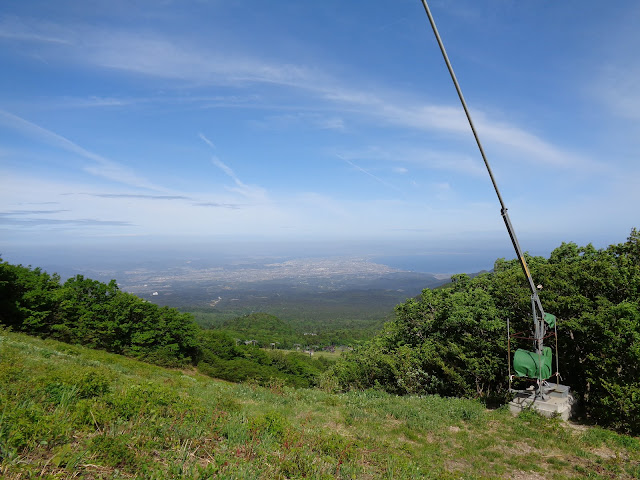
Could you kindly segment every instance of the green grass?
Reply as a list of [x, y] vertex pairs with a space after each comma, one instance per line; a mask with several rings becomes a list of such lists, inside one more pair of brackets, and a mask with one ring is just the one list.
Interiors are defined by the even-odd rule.
[[0, 477], [9, 479], [36, 478], [112, 478], [197, 479], [214, 478], [255, 479], [302, 478], [441, 478], [447, 479], [515, 478], [640, 478], [640, 439], [601, 429], [576, 426], [526, 413], [514, 418], [504, 409], [489, 411], [473, 400], [426, 397], [396, 397], [373, 390], [334, 394], [317, 389], [291, 389], [276, 381], [264, 388], [253, 384], [233, 384], [208, 378], [194, 370], [165, 369], [107, 353], [0, 331]]

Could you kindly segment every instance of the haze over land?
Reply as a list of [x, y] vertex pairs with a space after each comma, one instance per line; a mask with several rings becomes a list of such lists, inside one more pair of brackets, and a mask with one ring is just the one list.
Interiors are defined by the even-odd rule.
[[64, 279], [78, 274], [106, 282], [115, 278], [120, 288], [156, 304], [177, 307], [184, 311], [199, 311], [201, 324], [214, 325], [223, 320], [259, 311], [271, 313], [284, 319], [300, 322], [314, 330], [335, 328], [343, 320], [360, 321], [366, 326], [379, 325], [392, 311], [395, 305], [421, 292], [423, 288], [439, 286], [449, 280], [449, 274], [435, 274], [392, 267], [377, 261], [376, 257], [337, 256], [323, 257], [256, 255], [248, 257], [221, 251], [180, 253], [163, 250], [142, 252], [137, 250], [128, 251], [123, 255], [103, 250], [100, 255], [91, 258], [75, 252], [61, 252], [51, 258], [44, 254], [37, 265], [47, 271], [59, 273]]

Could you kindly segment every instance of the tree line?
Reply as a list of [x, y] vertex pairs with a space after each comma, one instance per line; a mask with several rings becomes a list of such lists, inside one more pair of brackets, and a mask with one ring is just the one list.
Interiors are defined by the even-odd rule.
[[291, 385], [305, 387], [314, 386], [319, 375], [332, 363], [324, 359], [312, 359], [302, 354], [264, 351], [257, 346], [236, 345], [236, 340], [224, 332], [208, 331], [198, 326], [191, 315], [166, 306], [161, 307], [119, 289], [115, 280], [105, 283], [78, 275], [63, 282], [57, 274], [50, 275], [40, 269], [11, 264], [0, 259], [0, 324], [15, 331], [121, 354], [162, 366], [175, 367], [194, 365], [207, 375], [232, 381], [254, 380], [265, 385], [274, 380]]
[[[425, 289], [419, 297], [409, 299], [396, 307], [395, 319], [387, 323], [382, 332], [366, 345], [344, 355], [327, 374], [341, 388], [379, 388], [395, 394], [431, 394], [506, 400], [508, 384], [507, 341], [507, 318], [514, 332], [529, 332], [532, 326], [530, 293], [517, 260], [498, 259], [495, 263], [493, 271], [476, 276], [456, 275], [448, 288]], [[539, 295], [546, 311], [557, 316], [560, 382], [569, 385], [578, 402], [574, 410], [584, 418], [599, 424], [638, 434], [640, 430], [640, 232], [634, 228], [625, 242], [596, 250], [593, 245], [579, 246], [574, 243], [564, 243], [553, 251], [549, 258], [526, 256], [534, 280], [542, 285]]]

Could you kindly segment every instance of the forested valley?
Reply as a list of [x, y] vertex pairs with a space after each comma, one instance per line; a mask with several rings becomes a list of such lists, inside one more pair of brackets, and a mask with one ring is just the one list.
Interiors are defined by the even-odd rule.
[[[327, 391], [377, 390], [399, 395], [432, 395], [477, 398], [489, 405], [507, 400], [507, 318], [515, 332], [530, 330], [530, 296], [517, 260], [497, 259], [493, 271], [474, 276], [456, 275], [446, 288], [425, 289], [419, 297], [408, 299], [396, 307], [395, 316], [369, 341], [341, 355], [337, 362], [300, 353], [260, 348], [235, 336], [258, 334], [251, 324], [270, 334], [257, 340], [291, 346], [303, 335], [275, 317], [260, 314], [229, 323], [229, 331], [200, 328], [192, 316], [169, 307], [160, 307], [119, 289], [115, 280], [105, 284], [79, 275], [62, 282], [58, 276], [34, 268], [0, 262], [0, 322], [6, 329], [116, 353], [166, 367], [196, 366], [205, 375], [237, 382], [251, 381], [266, 385], [276, 382], [295, 387], [320, 386]], [[626, 241], [603, 249], [563, 242], [548, 258], [527, 257], [533, 277], [542, 285], [540, 296], [546, 310], [558, 317], [558, 350], [562, 382], [570, 386], [578, 401], [576, 412], [585, 421], [637, 435], [640, 431], [640, 232], [634, 228]]]
[[[166, 306], [161, 307], [119, 289], [114, 279], [107, 284], [78, 275], [62, 283], [56, 274], [51, 275], [38, 269], [2, 262], [0, 266], [0, 323], [11, 330], [124, 355], [161, 366], [174, 367], [197, 365], [200, 370], [211, 376], [231, 381], [244, 381], [249, 379], [264, 384], [275, 380], [301, 387], [313, 386], [330, 361], [323, 357], [311, 358], [303, 353], [264, 350], [263, 343], [240, 341], [224, 330], [203, 329], [194, 320], [192, 315]], [[254, 326], [247, 335], [263, 332], [266, 324], [272, 327], [277, 323], [282, 329], [272, 328], [270, 338], [275, 338], [287, 329], [277, 318], [267, 315], [255, 314], [242, 321], [253, 322]]]

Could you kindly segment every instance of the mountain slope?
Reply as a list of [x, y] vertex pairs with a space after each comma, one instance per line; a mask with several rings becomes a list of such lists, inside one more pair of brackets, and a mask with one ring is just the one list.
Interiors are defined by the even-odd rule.
[[314, 389], [290, 389], [275, 381], [268, 389], [251, 384], [232, 384], [207, 378], [190, 369], [165, 369], [113, 354], [0, 330], [0, 477], [5, 478], [190, 478], [559, 478], [637, 478], [640, 474], [640, 439], [600, 429], [574, 427], [527, 412], [516, 419], [503, 409], [488, 412], [478, 401], [411, 396], [397, 397], [376, 391], [354, 392], [337, 395]]

